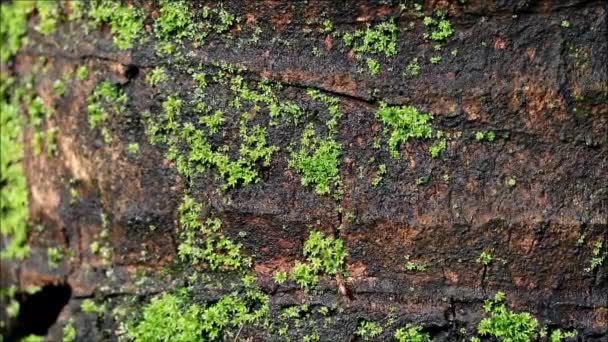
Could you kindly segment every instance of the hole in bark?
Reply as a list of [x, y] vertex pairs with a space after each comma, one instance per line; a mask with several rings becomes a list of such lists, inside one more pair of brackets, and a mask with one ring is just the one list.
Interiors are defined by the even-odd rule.
[[56, 321], [62, 309], [68, 302], [71, 296], [71, 287], [67, 284], [52, 284], [44, 286], [41, 290], [33, 294], [30, 294], [22, 292], [17, 294], [16, 298], [20, 305], [19, 313], [14, 321], [9, 324], [9, 330], [5, 340], [6, 342], [17, 341], [26, 336], [31, 335], [36, 335], [43, 336], [47, 334], [49, 329]]
[[139, 72], [139, 68], [137, 66], [133, 65], [129, 65], [126, 70], [125, 75], [128, 80], [133, 79], [137, 76]]

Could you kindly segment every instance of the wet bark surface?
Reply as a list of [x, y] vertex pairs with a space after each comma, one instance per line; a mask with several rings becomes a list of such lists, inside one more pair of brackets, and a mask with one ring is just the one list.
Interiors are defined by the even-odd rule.
[[[152, 295], [169, 291], [185, 283], [192, 266], [176, 266], [178, 238], [177, 209], [188, 185], [197, 199], [206, 201], [205, 211], [223, 219], [225, 234], [243, 245], [244, 253], [251, 256], [260, 287], [269, 294], [273, 315], [284, 307], [302, 304], [334, 307], [329, 324], [321, 314], [311, 314], [302, 327], [289, 333], [294, 340], [316, 330], [323, 340], [359, 340], [354, 334], [360, 321], [392, 322], [394, 328], [411, 322], [423, 325], [436, 340], [454, 341], [473, 334], [483, 315], [483, 301], [504, 290], [512, 310], [529, 312], [550, 328], [578, 329], [580, 341], [605, 341], [608, 330], [608, 271], [605, 263], [587, 273], [594, 241], [608, 239], [608, 6], [605, 1], [470, 1], [466, 6], [431, 0], [426, 8], [445, 8], [456, 33], [444, 44], [441, 64], [430, 64], [434, 44], [423, 38], [425, 28], [418, 17], [394, 5], [373, 1], [349, 2], [233, 2], [224, 5], [244, 19], [227, 37], [211, 36], [203, 47], [191, 47], [185, 59], [156, 56], [153, 38], [126, 52], [114, 49], [109, 30], [92, 30], [87, 36], [73, 24], [63, 24], [53, 36], [31, 35], [32, 42], [14, 58], [14, 75], [27, 75], [42, 55], [46, 72], [36, 75], [36, 88], [47, 105], [57, 108], [49, 124], [58, 128], [57, 157], [26, 155], [32, 220], [45, 228], [30, 233], [30, 257], [20, 263], [3, 261], [2, 281], [27, 286], [68, 285], [72, 295], [49, 332], [50, 340], [58, 340], [64, 323], [74, 319], [80, 341], [117, 340], [120, 322], [109, 315], [84, 314], [79, 305], [89, 297], [107, 304], [108, 311], [120, 301], [143, 302]], [[322, 108], [305, 97], [309, 87], [339, 98], [343, 115], [338, 136], [343, 148], [340, 171], [344, 196], [339, 200], [314, 193], [288, 165], [290, 143], [300, 139], [304, 125], [268, 126], [269, 143], [279, 147], [269, 167], [259, 167], [260, 182], [221, 192], [213, 171], [186, 180], [165, 157], [166, 147], [148, 143], [142, 112], [159, 112], [168, 93], [191, 99], [192, 80], [186, 69], [199, 66], [213, 74], [219, 61], [247, 67], [242, 77], [254, 84], [264, 78], [281, 83], [280, 96], [300, 104], [307, 114], [303, 120], [321, 125], [328, 119]], [[317, 290], [308, 294], [290, 282], [278, 286], [272, 279], [276, 270], [289, 270], [302, 256], [302, 247], [312, 227], [343, 240], [348, 254], [345, 283], [352, 296], [341, 296], [336, 279], [326, 276]], [[374, 140], [382, 136], [383, 127], [374, 114], [382, 101], [392, 105], [410, 105], [434, 115], [433, 128], [451, 134], [439, 159], [429, 156], [427, 141], [412, 141], [401, 145], [401, 159], [392, 159], [386, 148], [373, 148]], [[377, 57], [382, 67], [379, 76], [371, 76], [340, 40], [319, 30], [321, 19], [331, 19], [338, 30], [349, 31], [393, 17], [400, 28], [397, 54], [394, 58]], [[109, 120], [114, 142], [107, 144], [99, 133], [88, 126], [87, 98], [103, 79], [116, 83], [128, 94], [128, 111]], [[232, 282], [238, 275], [208, 272], [209, 277], [195, 285], [200, 301], [213, 301], [231, 290], [217, 287]], [[68, 83], [68, 92], [59, 99], [52, 90], [53, 81], [85, 64], [93, 72], [87, 81]], [[88, 248], [105, 227], [100, 214], [106, 214], [113, 263], [106, 265]], [[47, 265], [48, 246], [60, 246], [75, 253], [54, 269]], [[151, 89], [144, 77], [157, 65], [166, 68], [170, 81]], [[231, 99], [230, 87], [212, 83], [214, 105], [226, 105]], [[238, 338], [257, 340], [279, 339], [262, 329], [245, 327]], [[416, 56], [421, 64], [419, 77], [403, 77], [402, 70]], [[239, 127], [228, 119], [227, 132], [216, 141], [229, 144]], [[476, 131], [496, 131], [494, 142], [476, 141]], [[494, 261], [486, 267], [475, 261], [483, 251], [491, 251]], [[379, 186], [371, 185], [380, 163], [388, 170]], [[407, 260], [427, 267], [422, 271], [408, 271], [404, 266]], [[248, 41], [255, 26], [263, 29], [257, 42]], [[128, 143], [139, 143], [139, 154], [127, 153]], [[387, 329], [377, 340], [390, 340], [394, 330]], [[266, 125], [270, 120], [261, 114], [253, 120]], [[185, 117], [197, 115], [186, 107]], [[26, 142], [34, 132], [26, 131]]]

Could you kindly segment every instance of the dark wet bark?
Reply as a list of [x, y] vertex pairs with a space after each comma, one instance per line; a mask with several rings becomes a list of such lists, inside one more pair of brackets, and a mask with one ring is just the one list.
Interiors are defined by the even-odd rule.
[[[187, 187], [224, 221], [225, 233], [240, 243], [253, 258], [260, 285], [271, 297], [272, 310], [302, 302], [303, 292], [295, 285], [276, 286], [272, 274], [302, 259], [302, 247], [311, 226], [345, 240], [352, 301], [340, 295], [334, 278], [323, 279], [321, 289], [305, 298], [313, 305], [336, 305], [344, 310], [333, 314], [336, 320], [324, 328], [323, 317], [313, 316], [323, 340], [349, 341], [360, 320], [385, 321], [393, 309], [398, 313], [396, 327], [411, 322], [423, 325], [438, 340], [457, 340], [460, 335], [470, 336], [483, 315], [482, 301], [504, 290], [514, 311], [528, 311], [550, 328], [577, 329], [582, 340], [605, 341], [608, 330], [608, 262], [587, 273], [594, 241], [608, 239], [608, 5], [603, 1], [471, 1], [468, 6], [447, 5], [455, 34], [444, 44], [441, 64], [431, 64], [428, 59], [435, 54], [420, 19], [406, 13], [397, 18], [400, 28], [415, 27], [399, 33], [398, 55], [393, 58], [378, 57], [383, 69], [377, 77], [356, 70], [365, 64], [354, 60], [340, 40], [319, 31], [318, 20], [322, 13], [344, 32], [396, 16], [399, 7], [367, 2], [253, 2], [231, 3], [228, 7], [263, 28], [259, 43], [242, 43], [250, 24], [242, 21], [231, 39], [212, 37], [183, 62], [155, 56], [153, 40], [125, 53], [116, 51], [107, 32], [98, 31], [86, 36], [65, 24], [51, 37], [32, 36], [32, 43], [14, 59], [16, 75], [27, 75], [39, 56], [46, 57], [47, 74], [36, 75], [38, 92], [57, 111], [50, 121], [58, 130], [58, 157], [26, 156], [32, 219], [46, 228], [30, 235], [31, 256], [21, 264], [3, 263], [3, 277], [25, 285], [69, 284], [73, 295], [50, 333], [58, 337], [66, 320], [74, 319], [84, 341], [115, 339], [118, 323], [109, 315], [96, 318], [79, 310], [83, 299], [143, 298], [175, 288], [188, 274], [176, 268], [177, 208]], [[165, 147], [147, 143], [141, 112], [161, 110], [162, 94], [178, 93], [187, 98], [190, 79], [184, 70], [201, 64], [212, 70], [214, 60], [247, 66], [244, 78], [255, 82], [263, 77], [283, 83], [282, 97], [304, 102], [309, 87], [340, 98], [343, 116], [338, 135], [344, 150], [341, 167], [344, 196], [338, 201], [313, 193], [287, 165], [289, 143], [300, 138], [303, 126], [268, 130], [270, 143], [281, 147], [270, 167], [260, 169], [260, 182], [220, 193], [213, 172], [186, 180], [164, 156]], [[400, 160], [391, 159], [385, 146], [379, 151], [371, 146], [383, 129], [374, 115], [380, 100], [395, 105], [409, 105], [434, 114], [433, 128], [454, 134], [440, 158], [430, 158], [427, 141], [404, 143]], [[115, 140], [109, 145], [87, 123], [86, 100], [98, 82], [108, 79], [121, 85], [129, 95], [128, 113], [109, 121]], [[102, 230], [101, 211], [107, 215], [113, 252], [112, 275], [88, 247]], [[55, 97], [51, 84], [63, 74], [85, 63], [93, 73], [87, 82], [71, 83], [64, 98]], [[52, 270], [46, 261], [48, 246], [59, 246], [74, 251], [76, 257]], [[171, 81], [152, 91], [144, 78], [154, 66], [165, 66]], [[159, 276], [137, 286], [137, 269], [156, 275], [163, 269], [172, 269], [171, 283]], [[420, 77], [405, 78], [401, 71], [416, 56], [421, 64]], [[424, 272], [405, 271], [406, 254], [414, 262], [429, 266]], [[370, 184], [382, 162], [389, 169], [379, 187]], [[476, 131], [496, 131], [495, 142], [476, 142]], [[270, 338], [264, 332], [246, 328], [239, 336], [262, 340]], [[492, 251], [494, 262], [486, 267], [475, 262], [482, 251]], [[200, 284], [202, 296], [211, 300], [221, 295]], [[140, 153], [134, 157], [125, 150], [129, 143], [138, 142]], [[216, 92], [217, 99], [229, 101], [228, 90]], [[78, 189], [78, 201], [71, 201], [70, 188]], [[381, 340], [389, 340], [393, 330], [387, 329]], [[323, 53], [319, 58], [312, 53], [315, 47]], [[516, 179], [515, 187], [506, 184], [510, 178]]]

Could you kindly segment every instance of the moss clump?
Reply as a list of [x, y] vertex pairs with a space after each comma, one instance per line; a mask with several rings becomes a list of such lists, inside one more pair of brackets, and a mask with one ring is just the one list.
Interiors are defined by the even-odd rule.
[[28, 205], [28, 190], [22, 161], [24, 154], [22, 139], [23, 125], [24, 124], [20, 109], [21, 92], [14, 90], [14, 79], [1, 77], [0, 82], [0, 153], [2, 157], [0, 163], [0, 222], [1, 220], [0, 231], [8, 243], [4, 247], [0, 253], [1, 258], [24, 258], [28, 253], [28, 248], [26, 244], [29, 214]]
[[366, 63], [367, 61], [367, 66], [369, 71], [372, 76], [377, 76], [380, 72], [380, 65], [378, 61], [372, 58], [367, 58]]
[[423, 326], [414, 326], [408, 323], [405, 327], [397, 329], [394, 336], [398, 342], [431, 342], [430, 334], [423, 332]]
[[605, 241], [601, 238], [597, 239], [594, 243], [593, 241], [592, 257], [589, 263], [589, 266], [584, 269], [587, 272], [591, 272], [603, 264], [605, 257], [606, 253], [602, 253], [603, 246]]
[[0, 50], [2, 51], [0, 61], [5, 64], [21, 47], [27, 32], [28, 15], [35, 7], [35, 2], [29, 1], [14, 1], [11, 3], [4, 3], [0, 4]]
[[186, 1], [171, 1], [163, 0], [161, 1], [160, 16], [156, 21], [154, 27], [155, 34], [157, 38], [164, 41], [171, 40], [177, 40], [179, 41], [185, 38], [191, 38], [195, 33], [195, 26], [193, 20], [193, 13]]
[[381, 335], [384, 329], [378, 324], [374, 322], [366, 321], [361, 321], [355, 333], [356, 335], [360, 337], [365, 341], [371, 340]]
[[76, 71], [76, 79], [79, 81], [83, 81], [89, 78], [89, 71], [87, 66], [85, 65], [81, 65], [83, 66], [78, 67]]
[[[127, 110], [126, 105], [128, 98], [122, 89], [108, 81], [104, 81], [97, 86], [93, 93], [88, 99], [88, 104], [87, 108], [88, 112], [89, 123], [92, 129], [94, 129], [106, 123], [110, 116], [110, 115], [119, 116]], [[113, 140], [107, 127], [102, 127], [101, 132], [107, 144]]]
[[537, 330], [539, 325], [537, 320], [529, 313], [514, 313], [508, 310], [505, 303], [506, 297], [504, 293], [498, 292], [495, 296], [494, 300], [489, 300], [484, 303], [484, 311], [491, 316], [483, 319], [479, 324], [477, 329], [482, 336], [493, 336], [505, 342], [527, 342], [535, 340], [537, 334]]
[[333, 191], [337, 191], [337, 195], [340, 195], [341, 180], [339, 167], [342, 150], [342, 145], [332, 138], [322, 139], [316, 136], [314, 127], [311, 123], [304, 131], [300, 144], [300, 149], [291, 153], [291, 158], [289, 161], [289, 166], [296, 170], [302, 176], [301, 180], [303, 185], [314, 185], [316, 193], [320, 195], [328, 194]]
[[180, 243], [178, 247], [178, 255], [182, 261], [189, 261], [195, 264], [202, 262], [206, 264], [210, 269], [215, 270], [220, 268], [225, 269], [237, 269], [250, 264], [250, 260], [241, 254], [241, 245], [234, 243], [220, 232], [222, 222], [218, 219], [209, 219], [203, 223], [200, 220], [202, 209], [202, 205], [197, 203], [190, 197], [186, 196], [179, 209], [180, 223], [181, 228], [180, 233]]
[[398, 28], [394, 21], [379, 23], [373, 27], [369, 27], [365, 30], [358, 30], [352, 33], [347, 33], [343, 35], [343, 40], [346, 45], [353, 48], [353, 51], [357, 54], [363, 53], [374, 54], [378, 54], [383, 53], [386, 57], [391, 57], [397, 55], [397, 42]]
[[[194, 110], [202, 114], [198, 122], [203, 128], [191, 122], [182, 122], [181, 114], [183, 105], [183, 101], [175, 95], [169, 96], [163, 104], [164, 116], [159, 119], [153, 119], [151, 114], [146, 114], [146, 130], [151, 143], [164, 143], [168, 144], [167, 158], [176, 163], [178, 171], [184, 176], [191, 177], [212, 169], [216, 171], [219, 179], [224, 181], [220, 189], [225, 190], [238, 185], [255, 183], [259, 180], [257, 167], [260, 163], [264, 166], [269, 166], [273, 153], [279, 149], [268, 144], [266, 128], [256, 125], [250, 125], [251, 118], [248, 113], [242, 114], [239, 119], [239, 132], [238, 137], [241, 143], [237, 151], [228, 144], [216, 148], [209, 140], [209, 137], [219, 132], [226, 120], [223, 111], [215, 111], [213, 115], [204, 115], [213, 112], [213, 108], [204, 101], [205, 93], [199, 84], [205, 79], [197, 75], [196, 80], [199, 85], [195, 92], [195, 103]], [[235, 99], [245, 99], [241, 92], [251, 94], [243, 83], [237, 85], [233, 83], [232, 90], [239, 96]]]
[[40, 33], [44, 35], [49, 35], [56, 31], [57, 25], [60, 18], [60, 12], [59, 3], [54, 1], [38, 0], [36, 4], [39, 20], [37, 28]]
[[290, 274], [291, 279], [306, 290], [317, 284], [321, 275], [334, 275], [345, 272], [345, 261], [346, 253], [342, 240], [327, 236], [322, 233], [317, 231], [312, 231], [304, 245], [303, 252], [307, 260], [306, 263], [297, 262]]
[[47, 255], [48, 263], [49, 267], [53, 268], [57, 268], [64, 258], [64, 254], [62, 250], [62, 249], [55, 247], [49, 247], [47, 250]]
[[493, 131], [485, 131], [487, 132], [481, 131], [479, 131], [475, 133], [475, 139], [478, 141], [485, 141], [492, 142], [495, 140], [496, 136], [495, 132]]
[[268, 82], [264, 80], [258, 83], [255, 89], [249, 86], [242, 76], [238, 75], [231, 80], [231, 90], [237, 95], [239, 100], [246, 101], [253, 104], [255, 109], [255, 107], [266, 106], [272, 119], [281, 118], [292, 122], [297, 123], [304, 113], [299, 106], [292, 102], [286, 101], [280, 101], [276, 93], [280, 89], [280, 85]]
[[440, 156], [440, 155], [447, 147], [447, 140], [445, 139], [440, 139], [439, 141], [434, 144], [430, 147], [430, 153], [432, 158], [436, 158]]
[[330, 275], [334, 275], [344, 270], [344, 261], [346, 254], [342, 240], [334, 238], [330, 236], [326, 236], [322, 233], [317, 231], [312, 231], [304, 245], [304, 254], [307, 258], [308, 261], [312, 266], [313, 271]]
[[389, 106], [383, 103], [376, 113], [376, 115], [384, 124], [389, 126], [392, 130], [389, 140], [389, 148], [392, 158], [399, 158], [399, 148], [402, 142], [406, 142], [413, 138], [416, 139], [426, 139], [431, 138], [432, 132], [432, 128], [429, 122], [434, 118], [430, 115], [425, 113], [420, 113], [414, 106]]
[[146, 82], [151, 86], [156, 86], [167, 81], [168, 77], [164, 68], [160, 66], [158, 66], [151, 70], [151, 71], [146, 77]]
[[119, 49], [123, 50], [132, 48], [134, 44], [141, 36], [144, 31], [144, 18], [141, 11], [131, 6], [126, 6], [116, 1], [104, 0], [100, 2], [92, 4], [88, 14], [92, 18], [95, 25], [106, 23], [110, 24], [113, 36], [114, 43]]
[[249, 290], [243, 295], [232, 294], [223, 297], [214, 304], [206, 307], [203, 305], [192, 302], [191, 296], [187, 290], [182, 290], [175, 294], [165, 294], [155, 297], [144, 307], [142, 316], [140, 320], [128, 326], [127, 335], [136, 342], [144, 342], [168, 341], [183, 342], [211, 340], [216, 341], [227, 335], [228, 330], [259, 322], [269, 314], [268, 300], [267, 296], [256, 290]]
[[428, 27], [430, 31], [423, 36], [428, 39], [439, 42], [442, 42], [446, 40], [454, 34], [454, 30], [450, 22], [446, 19], [444, 13], [437, 14], [437, 18], [430, 17], [426, 16], [423, 20], [424, 25]]
[[62, 342], [72, 342], [76, 339], [77, 335], [77, 332], [74, 326], [74, 323], [72, 319], [70, 319], [67, 324], [63, 327], [62, 331], [63, 333]]
[[489, 266], [492, 262], [493, 260], [493, 256], [491, 252], [483, 251], [482, 251], [478, 258], [477, 257], [476, 262], [485, 266]]
[[34, 131], [32, 139], [33, 150], [35, 155], [39, 155], [43, 151], [45, 146], [49, 155], [53, 156], [56, 149], [55, 143], [57, 131], [57, 128], [51, 128], [45, 129], [47, 120], [54, 114], [53, 108], [48, 108], [40, 97], [32, 93], [30, 88], [28, 87], [23, 99], [24, 103], [26, 104], [29, 116], [29, 121]]
[[86, 313], [91, 314], [102, 314], [106, 308], [102, 305], [98, 305], [91, 299], [85, 299], [81, 304], [81, 310]]
[[406, 77], [413, 78], [419, 76], [421, 67], [419, 63], [418, 62], [418, 58], [413, 58], [411, 62], [406, 66], [402, 74]]
[[383, 54], [387, 57], [394, 57], [397, 53], [397, 38], [399, 29], [392, 19], [391, 21], [384, 22], [372, 27], [370, 26], [366, 29], [343, 34], [343, 42], [349, 47], [351, 47], [356, 56], [367, 55], [366, 62], [367, 67], [372, 76], [377, 76], [380, 72], [380, 62], [375, 58], [369, 56]]

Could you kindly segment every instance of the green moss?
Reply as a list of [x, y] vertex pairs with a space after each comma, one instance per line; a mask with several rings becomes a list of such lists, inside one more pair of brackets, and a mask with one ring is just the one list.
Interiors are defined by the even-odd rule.
[[88, 79], [89, 77], [89, 71], [87, 66], [85, 65], [81, 65], [76, 71], [76, 79], [79, 81], [83, 81]]
[[224, 297], [214, 304], [206, 307], [192, 302], [191, 295], [183, 290], [176, 294], [165, 294], [152, 298], [151, 302], [144, 307], [142, 316], [140, 320], [129, 325], [127, 331], [128, 337], [136, 342], [147, 342], [166, 341], [183, 342], [212, 340], [219, 340], [226, 335], [227, 330], [240, 327], [258, 322], [268, 315], [269, 310], [267, 302], [268, 298], [258, 291], [249, 291], [243, 295], [232, 294]]
[[427, 139], [431, 137], [432, 133], [432, 128], [429, 122], [434, 118], [430, 115], [425, 113], [421, 113], [415, 108], [411, 106], [389, 106], [383, 103], [375, 114], [385, 125], [389, 126], [392, 130], [389, 140], [389, 148], [392, 158], [399, 158], [399, 148], [402, 143], [413, 139]]
[[[108, 120], [110, 116], [119, 116], [126, 112], [126, 104], [128, 99], [124, 91], [108, 81], [104, 81], [97, 86], [93, 93], [88, 99], [88, 107], [87, 105], [89, 123], [91, 128], [94, 129], [105, 124]], [[107, 127], [102, 127], [101, 130], [102, 135], [107, 143], [112, 141], [111, 135]]]
[[191, 38], [195, 33], [195, 28], [193, 20], [193, 13], [186, 1], [173, 1], [163, 0], [161, 2], [160, 15], [154, 25], [155, 34], [157, 38], [166, 41], [171, 40], [175, 40], [179, 41], [185, 38]]
[[495, 140], [496, 136], [495, 132], [494, 131], [490, 131], [482, 132], [484, 131], [479, 131], [475, 133], [475, 139], [478, 141], [485, 141], [492, 142]]
[[328, 19], [327, 19], [323, 21], [322, 26], [322, 32], [326, 33], [330, 33], [334, 31], [335, 29], [334, 25], [332, 21]]
[[158, 297], [154, 297], [149, 304], [144, 307], [143, 318], [137, 323], [128, 329], [128, 336], [135, 341], [181, 341], [185, 342], [190, 341], [200, 341], [204, 340], [202, 335], [203, 331], [202, 323], [199, 319], [202, 309], [199, 305], [193, 304], [188, 305], [186, 299], [182, 297], [168, 294], [164, 294]]
[[297, 319], [302, 317], [309, 312], [309, 306], [305, 304], [301, 305], [296, 305], [285, 308], [281, 310], [281, 315], [280, 313], [281, 318], [288, 319]]
[[306, 263], [297, 262], [289, 276], [300, 286], [306, 290], [317, 284], [321, 275], [334, 275], [345, 272], [345, 261], [346, 254], [342, 240], [336, 239], [330, 236], [326, 236], [322, 233], [317, 231], [312, 231], [303, 247], [303, 253], [306, 258]]
[[517, 184], [517, 179], [514, 177], [512, 176], [507, 178], [506, 183], [509, 187], [515, 187]]
[[48, 265], [52, 268], [57, 268], [64, 258], [64, 254], [62, 250], [60, 248], [54, 247], [49, 247], [47, 250]]
[[477, 259], [476, 262], [485, 266], [488, 266], [492, 263], [493, 259], [491, 252], [482, 251], [482, 252]]
[[200, 73], [196, 73], [193, 75], [193, 79], [196, 83], [200, 89], [205, 89], [207, 86], [206, 74], [201, 72]]
[[49, 35], [56, 31], [58, 22], [60, 18], [60, 12], [59, 3], [54, 1], [38, 0], [36, 4], [39, 20], [37, 28], [40, 33], [44, 35]]
[[481, 321], [478, 326], [478, 332], [483, 336], [493, 336], [504, 342], [527, 342], [535, 340], [537, 335], [538, 323], [536, 319], [528, 313], [514, 313], [508, 310], [505, 302], [506, 298], [504, 293], [498, 292], [493, 300], [486, 301], [484, 305], [484, 310], [489, 316]]
[[303, 337], [303, 342], [313, 342], [320, 341], [321, 338], [319, 334], [315, 332], [315, 333], [310, 334]]
[[427, 270], [428, 266], [424, 264], [420, 263], [417, 263], [410, 260], [410, 255], [405, 255], [406, 262], [404, 267], [406, 271], [411, 272], [422, 272]]
[[415, 272], [420, 272], [425, 271], [429, 268], [426, 265], [415, 263], [411, 261], [407, 261], [404, 268], [405, 268], [406, 271]]
[[153, 68], [152, 70], [146, 77], [146, 82], [151, 86], [156, 86], [167, 81], [168, 77], [164, 68], [160, 66]]
[[92, 18], [95, 25], [106, 23], [110, 24], [114, 43], [119, 49], [123, 50], [132, 48], [135, 43], [141, 36], [144, 31], [144, 18], [140, 10], [131, 6], [126, 6], [117, 1], [104, 0], [92, 4], [88, 14]]
[[275, 273], [274, 277], [274, 281], [278, 284], [282, 284], [287, 280], [288, 276], [288, 274], [284, 271], [279, 271]]
[[427, 184], [429, 179], [428, 177], [420, 177], [415, 180], [415, 184], [418, 186], [421, 186]]
[[321, 139], [317, 137], [313, 125], [308, 125], [303, 134], [300, 144], [300, 150], [291, 152], [291, 158], [289, 161], [289, 166], [296, 170], [301, 176], [302, 185], [314, 185], [316, 193], [320, 195], [328, 194], [333, 191], [340, 195], [341, 182], [339, 170], [342, 145], [332, 138]]
[[250, 264], [251, 260], [241, 255], [241, 245], [234, 243], [222, 234], [220, 230], [222, 223], [220, 219], [208, 219], [204, 223], [200, 221], [202, 209], [202, 205], [195, 202], [190, 196], [185, 196], [184, 200], [179, 209], [180, 221], [180, 243], [178, 247], [178, 255], [182, 261], [189, 261], [195, 264], [202, 262], [208, 265], [209, 269], [239, 269]]
[[98, 305], [91, 299], [85, 299], [81, 304], [81, 308], [83, 312], [90, 314], [101, 314], [104, 312], [105, 308], [102, 306]]
[[292, 279], [301, 287], [305, 290], [309, 290], [313, 286], [317, 284], [319, 280], [319, 277], [312, 269], [311, 265], [305, 263], [297, 262], [294, 267], [290, 274], [291, 279]]
[[[49, 156], [54, 156], [56, 152], [56, 137], [58, 132], [57, 128], [50, 128], [47, 121], [53, 114], [54, 112], [53, 108], [47, 107], [40, 97], [33, 94], [32, 90], [28, 88], [28, 90], [24, 93], [23, 100], [28, 109], [29, 121], [33, 129], [32, 143], [34, 154], [38, 155], [42, 153], [46, 147]], [[60, 92], [65, 90], [62, 80], [60, 83], [56, 84]]]
[[131, 154], [136, 154], [138, 153], [140, 148], [138, 143], [130, 143], [127, 147], [128, 152]]
[[406, 66], [404, 71], [403, 74], [405, 77], [409, 77], [411, 78], [419, 76], [421, 67], [420, 66], [417, 58], [413, 58], [411, 62]]
[[5, 306], [3, 309], [6, 314], [9, 318], [13, 318], [17, 317], [20, 311], [20, 304], [16, 297], [17, 293], [17, 286], [11, 285], [7, 287], [0, 287], [0, 299]]
[[20, 259], [26, 257], [28, 253], [28, 247], [26, 246], [29, 214], [28, 205], [28, 189], [22, 161], [24, 157], [23, 139], [22, 135], [24, 122], [20, 109], [21, 91], [15, 88], [14, 79], [1, 76], [0, 81], [0, 153], [2, 157], [0, 161], [0, 222], [0, 232], [7, 242], [3, 247], [0, 253], [1, 258], [15, 258]]
[[375, 187], [379, 186], [383, 179], [383, 177], [386, 173], [387, 171], [386, 166], [385, 164], [381, 164], [382, 165], [379, 165], [377, 173], [376, 171], [376, 175], [372, 180], [371, 184]]
[[[207, 126], [211, 134], [214, 134], [218, 132], [219, 128], [223, 125], [225, 121], [223, 112], [218, 110], [219, 111], [215, 111], [213, 115], [201, 116], [198, 121], [206, 126]], [[265, 133], [258, 127], [258, 140], [261, 145], [260, 150], [269, 151], [262, 146], [266, 145], [265, 137]], [[270, 154], [266, 155], [269, 159]]]
[[585, 268], [586, 273], [587, 272], [591, 272], [597, 268], [602, 265], [605, 259], [605, 251], [603, 254], [602, 252], [604, 241], [602, 238], [598, 238], [593, 244], [592, 255], [592, 257], [589, 263], [589, 266]]
[[235, 16], [230, 13], [221, 7], [217, 12], [219, 19], [219, 24], [214, 25], [214, 29], [216, 33], [223, 33], [228, 31], [235, 24], [236, 20]]
[[[240, 122], [239, 137], [241, 141], [238, 158], [231, 158], [229, 154], [230, 146], [226, 145], [217, 148], [210, 143], [204, 130], [198, 128], [191, 122], [181, 123], [181, 113], [183, 102], [176, 96], [171, 96], [163, 103], [164, 115], [160, 122], [151, 118], [151, 114], [145, 114], [146, 122], [146, 131], [151, 143], [169, 143], [169, 148], [166, 155], [168, 159], [175, 162], [180, 173], [188, 177], [205, 172], [210, 169], [217, 171], [218, 179], [223, 180], [222, 191], [240, 184], [250, 184], [258, 181], [258, 172], [255, 167], [260, 163], [269, 167], [273, 153], [279, 148], [268, 145], [266, 129], [257, 125], [250, 128], [248, 115], [242, 115]], [[224, 113], [217, 110], [213, 115], [203, 116], [199, 119], [200, 123], [206, 126], [211, 134], [215, 134], [222, 127], [224, 120]], [[195, 110], [205, 113], [211, 112], [212, 108], [200, 100], [195, 107]], [[178, 146], [184, 146], [186, 152], [182, 153]]]
[[70, 1], [69, 3], [68, 1], [69, 7], [69, 9], [68, 20], [73, 22], [76, 21], [80, 20], [83, 18], [85, 14], [84, 9], [83, 2], [77, 1]]
[[560, 329], [557, 329], [552, 332], [549, 339], [550, 342], [561, 342], [569, 338], [573, 338], [577, 336], [577, 332], [575, 331], [565, 332]]
[[65, 93], [66, 91], [66, 87], [64, 82], [60, 78], [53, 83], [53, 87], [55, 91], [55, 93], [58, 97], [62, 97]]
[[372, 58], [367, 58], [367, 65], [369, 72], [370, 70], [371, 75], [376, 76], [379, 74], [380, 70], [380, 65], [378, 61]]
[[63, 328], [62, 331], [63, 333], [62, 342], [74, 342], [77, 336], [77, 332], [74, 326], [73, 320], [71, 319], [70, 319]]
[[326, 127], [327, 127], [331, 135], [337, 135], [338, 131], [338, 127], [343, 114], [341, 113], [340, 108], [340, 101], [338, 98], [321, 93], [319, 90], [313, 89], [308, 89], [307, 94], [314, 100], [323, 102], [327, 107], [330, 118], [326, 123]]
[[266, 140], [266, 132], [264, 128], [254, 127], [252, 135], [247, 128], [241, 128], [241, 137], [244, 141], [241, 145], [240, 150], [242, 157], [236, 160], [231, 160], [228, 155], [219, 151], [214, 151], [206, 139], [202, 131], [198, 130], [193, 131], [193, 136], [186, 137], [191, 147], [189, 159], [190, 166], [182, 168], [183, 173], [189, 173], [189, 169], [195, 172], [201, 172], [212, 166], [216, 168], [220, 178], [224, 179], [225, 183], [221, 188], [225, 189], [236, 186], [238, 183], [249, 184], [258, 181], [258, 174], [254, 167], [257, 161], [263, 160], [265, 165], [269, 165], [271, 156], [277, 147], [268, 146]]
[[431, 342], [430, 334], [423, 332], [423, 326], [415, 326], [408, 323], [405, 327], [397, 329], [394, 336], [398, 342]]
[[11, 3], [4, 3], [0, 4], [0, 50], [2, 51], [0, 61], [5, 64], [21, 47], [24, 42], [27, 31], [28, 15], [35, 7], [35, 1], [15, 1]]
[[33, 335], [29, 335], [21, 339], [21, 342], [44, 342], [44, 340], [45, 340], [43, 336]]
[[344, 261], [346, 254], [342, 240], [336, 239], [330, 236], [326, 236], [322, 233], [317, 231], [312, 231], [304, 245], [304, 254], [307, 258], [308, 262], [312, 265], [312, 269], [316, 272], [330, 275], [334, 275], [344, 270]]
[[253, 89], [249, 87], [248, 83], [244, 80], [242, 76], [238, 75], [231, 80], [231, 90], [238, 96], [240, 100], [249, 102], [253, 104], [255, 108], [259, 108], [262, 104], [268, 108], [271, 118], [275, 119], [280, 117], [294, 123], [297, 123], [303, 114], [303, 112], [300, 107], [293, 103], [288, 101], [280, 101], [275, 93], [279, 90], [280, 85], [264, 81], [257, 83], [257, 89]]
[[429, 39], [434, 41], [441, 42], [446, 40], [454, 34], [453, 28], [450, 22], [446, 19], [444, 14], [439, 14], [436, 19], [428, 16], [423, 19], [423, 24], [429, 28], [430, 32], [425, 33], [425, 38]]
[[364, 341], [368, 341], [373, 339], [381, 335], [384, 329], [378, 324], [374, 322], [366, 321], [361, 321], [354, 335], [361, 337]]
[[375, 27], [369, 27], [365, 30], [358, 30], [352, 33], [343, 34], [343, 40], [346, 45], [352, 47], [354, 52], [357, 54], [361, 53], [378, 54], [383, 53], [386, 57], [391, 57], [397, 55], [397, 44], [398, 26], [392, 21], [377, 24]]
[[[253, 162], [262, 161], [264, 166], [270, 166], [272, 154], [278, 150], [278, 148], [274, 146], [269, 146], [267, 139], [267, 133], [265, 128], [256, 125], [251, 129], [245, 125], [241, 125], [240, 130], [240, 134], [242, 141], [239, 152], [245, 160]], [[213, 117], [207, 125], [213, 132], [213, 128], [218, 127], [223, 121], [220, 115], [219, 119]]]
[[431, 56], [429, 60], [431, 64], [439, 64], [441, 62], [442, 58], [441, 56]]
[[444, 151], [447, 147], [447, 140], [445, 139], [441, 139], [430, 147], [430, 153], [433, 159], [434, 158], [438, 158], [442, 151]]

